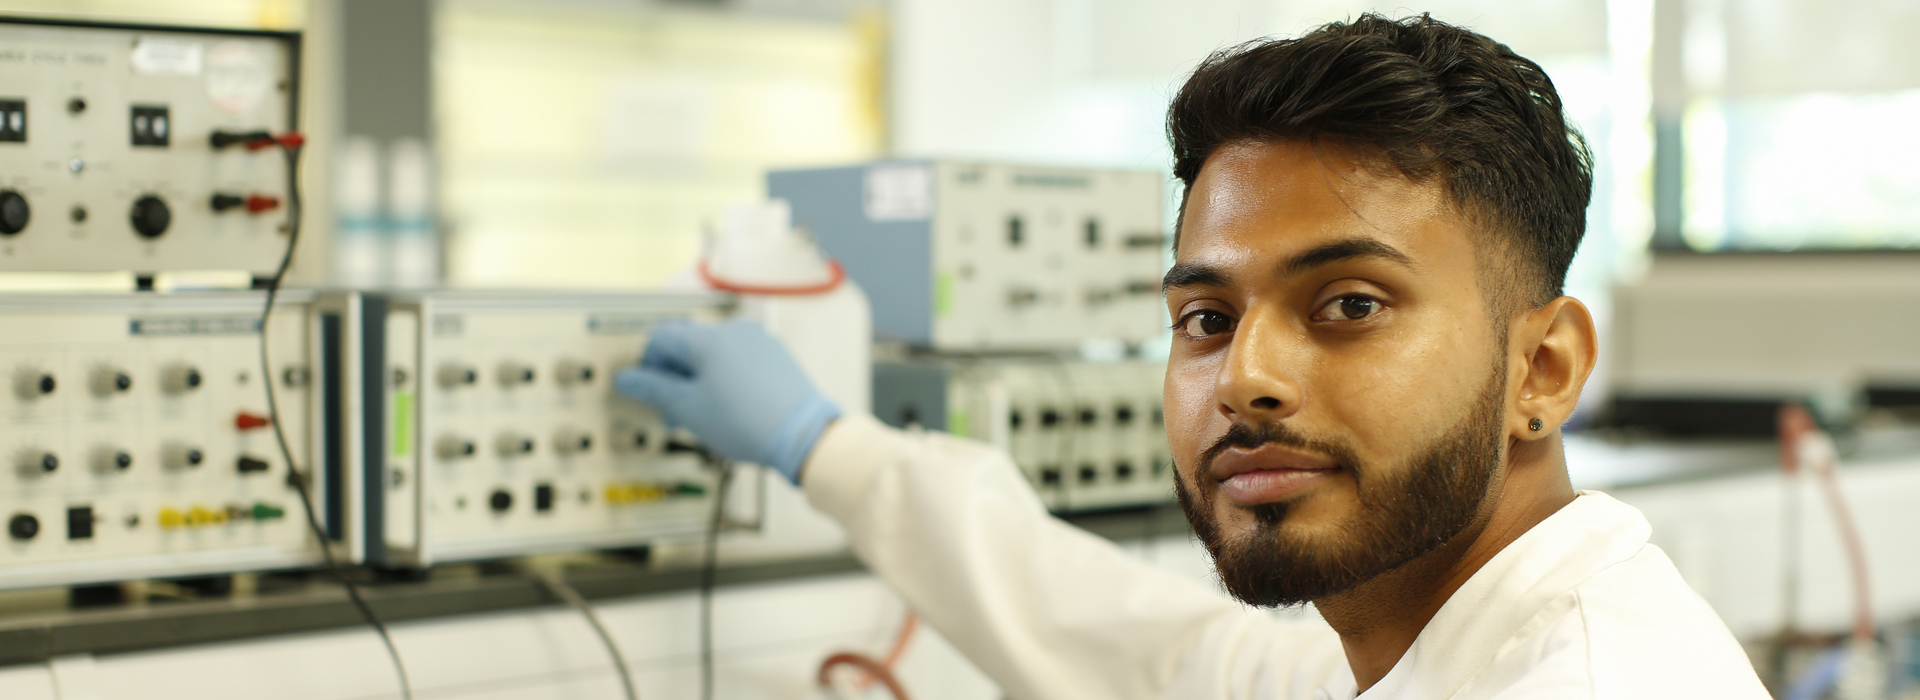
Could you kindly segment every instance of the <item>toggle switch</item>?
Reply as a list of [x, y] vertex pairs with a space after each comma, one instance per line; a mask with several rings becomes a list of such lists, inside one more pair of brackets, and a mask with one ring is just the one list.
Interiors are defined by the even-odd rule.
[[249, 431], [270, 426], [273, 422], [267, 416], [241, 411], [236, 416], [234, 424], [238, 431]]
[[111, 367], [96, 368], [92, 376], [92, 387], [95, 394], [102, 396], [111, 396], [124, 393], [130, 390], [133, 385], [133, 378], [125, 371]]
[[498, 371], [499, 380], [503, 386], [513, 387], [532, 383], [536, 376], [534, 368], [524, 364], [511, 361], [507, 361], [500, 364]]
[[436, 452], [440, 458], [444, 460], [461, 459], [471, 457], [476, 453], [477, 447], [473, 441], [459, 436], [448, 435], [440, 437], [436, 444]]
[[237, 459], [237, 467], [239, 472], [245, 474], [263, 472], [270, 469], [270, 463], [265, 460], [253, 456], [243, 455]]
[[47, 474], [57, 471], [60, 465], [60, 460], [54, 453], [36, 449], [30, 449], [23, 452], [20, 457], [19, 467], [22, 472], [32, 475]]
[[93, 457], [93, 466], [96, 471], [105, 472], [113, 472], [124, 471], [133, 465], [133, 455], [128, 451], [119, 447], [107, 446], [96, 450]]
[[196, 468], [204, 462], [205, 458], [204, 452], [196, 447], [182, 443], [174, 443], [166, 446], [164, 462], [169, 469], [187, 469]]
[[478, 379], [477, 371], [470, 366], [454, 363], [441, 364], [436, 373], [437, 382], [444, 388], [454, 388], [474, 385]]
[[204, 377], [198, 369], [190, 365], [184, 364], [176, 364], [166, 369], [163, 374], [162, 386], [167, 393], [176, 395], [183, 394], [196, 390], [204, 384]]
[[57, 381], [51, 373], [35, 369], [28, 369], [17, 372], [15, 380], [15, 391], [23, 399], [31, 400], [52, 394], [57, 389]]
[[573, 360], [559, 362], [555, 377], [559, 383], [570, 386], [592, 384], [596, 373], [592, 364]]
[[531, 454], [535, 448], [534, 440], [530, 437], [515, 433], [503, 433], [496, 440], [496, 448], [502, 456], [514, 457]]
[[593, 440], [590, 434], [582, 431], [561, 430], [555, 437], [554, 450], [562, 454], [576, 454], [589, 452], [593, 444]]

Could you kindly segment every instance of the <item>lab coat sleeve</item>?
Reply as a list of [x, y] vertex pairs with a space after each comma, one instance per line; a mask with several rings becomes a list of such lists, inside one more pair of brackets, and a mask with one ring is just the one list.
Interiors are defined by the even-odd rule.
[[[1250, 624], [1262, 619], [1204, 583], [1137, 562], [1112, 543], [1051, 517], [1006, 455], [982, 444], [942, 434], [896, 431], [863, 414], [841, 418], [824, 435], [807, 464], [803, 483], [810, 502], [846, 527], [858, 556], [903, 596], [909, 604], [1015, 698], [1042, 700], [1166, 698], [1177, 677], [1219, 691], [1225, 667], [1185, 658], [1197, 647], [1230, 657]], [[1264, 675], [1242, 666], [1242, 676]]]

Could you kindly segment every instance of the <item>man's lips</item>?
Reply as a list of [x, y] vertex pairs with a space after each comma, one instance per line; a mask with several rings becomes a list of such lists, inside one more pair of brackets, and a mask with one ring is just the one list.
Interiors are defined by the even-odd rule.
[[1215, 456], [1209, 473], [1220, 483], [1221, 491], [1228, 500], [1243, 507], [1275, 502], [1286, 499], [1335, 474], [1340, 469], [1336, 463], [1327, 458], [1293, 450], [1274, 443], [1251, 449], [1232, 447]]

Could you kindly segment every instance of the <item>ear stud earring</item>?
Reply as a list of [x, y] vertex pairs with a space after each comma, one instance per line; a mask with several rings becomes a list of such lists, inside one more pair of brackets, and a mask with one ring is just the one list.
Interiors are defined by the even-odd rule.
[[1529, 424], [1529, 428], [1534, 431], [1541, 431], [1543, 428], [1543, 423], [1541, 419], [1537, 418], [1533, 418]]

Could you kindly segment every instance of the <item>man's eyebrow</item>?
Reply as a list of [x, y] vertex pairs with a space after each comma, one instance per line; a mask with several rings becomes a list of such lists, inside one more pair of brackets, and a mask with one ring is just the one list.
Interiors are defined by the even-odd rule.
[[1284, 262], [1278, 270], [1282, 277], [1295, 276], [1326, 265], [1358, 258], [1379, 258], [1416, 271], [1420, 267], [1407, 255], [1388, 244], [1371, 238], [1352, 238], [1323, 245], [1301, 253]]
[[1228, 277], [1220, 268], [1209, 265], [1190, 263], [1175, 263], [1164, 276], [1162, 290], [1164, 295], [1170, 289], [1197, 286], [1223, 287], [1228, 286]]
[[[1298, 254], [1281, 264], [1278, 273], [1284, 277], [1297, 276], [1313, 269], [1338, 262], [1360, 258], [1379, 258], [1416, 271], [1420, 267], [1409, 256], [1388, 244], [1371, 238], [1352, 238], [1323, 245]], [[1162, 294], [1172, 289], [1197, 286], [1225, 287], [1231, 285], [1229, 277], [1223, 269], [1215, 266], [1190, 262], [1174, 264], [1163, 277]]]

